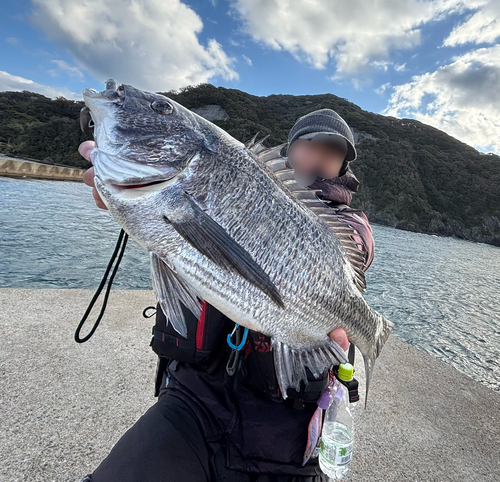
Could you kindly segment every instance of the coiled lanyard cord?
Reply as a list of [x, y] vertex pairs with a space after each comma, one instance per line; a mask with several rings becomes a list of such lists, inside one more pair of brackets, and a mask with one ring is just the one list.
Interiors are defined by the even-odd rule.
[[[84, 343], [93, 335], [99, 324], [104, 314], [106, 307], [111, 287], [115, 276], [123, 256], [127, 242], [128, 236], [122, 228], [121, 230], [116, 245], [101, 282], [75, 332], [74, 338], [77, 343]], [[83, 338], [80, 337], [80, 332], [90, 313], [94, 305], [101, 293], [105, 285], [113, 264], [117, 257], [118, 257], [107, 286], [101, 310], [90, 332]]]

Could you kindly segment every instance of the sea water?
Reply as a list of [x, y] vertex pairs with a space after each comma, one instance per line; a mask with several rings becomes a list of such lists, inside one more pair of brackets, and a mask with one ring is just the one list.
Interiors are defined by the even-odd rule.
[[[375, 243], [375, 260], [366, 272], [367, 286], [365, 297], [369, 305], [395, 324], [394, 335], [445, 362], [494, 390], [500, 390], [500, 248], [449, 237], [438, 237], [372, 224]], [[97, 288], [114, 248], [120, 228], [108, 212], [96, 207], [89, 187], [82, 183], [0, 177], [0, 288]], [[148, 256], [130, 239], [112, 289], [152, 289]]]

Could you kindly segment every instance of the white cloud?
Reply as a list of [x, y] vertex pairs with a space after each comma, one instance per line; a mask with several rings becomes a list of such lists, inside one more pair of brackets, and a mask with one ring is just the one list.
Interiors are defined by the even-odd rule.
[[38, 93], [47, 96], [45, 97], [55, 98], [61, 96], [73, 100], [82, 100], [81, 94], [73, 92], [65, 88], [52, 87], [40, 84], [28, 79], [19, 76], [15, 76], [5, 71], [0, 71], [0, 91], [21, 91], [25, 90]]
[[384, 71], [387, 71], [389, 66], [393, 63], [391, 62], [386, 60], [382, 60], [380, 61], [372, 61], [370, 64], [376, 68], [378, 68]]
[[178, 0], [144, 0], [140, 2], [132, 0], [32, 0], [35, 6], [34, 21], [50, 39], [69, 50], [78, 66], [89, 71], [95, 78], [103, 81], [112, 76], [120, 82], [132, 84], [137, 87], [152, 90], [169, 90], [196, 83], [205, 82], [214, 77], [220, 76], [228, 81], [238, 79], [238, 75], [232, 66], [234, 59], [230, 58], [215, 39], [209, 39], [206, 46], [201, 45], [197, 37], [203, 28], [203, 21], [190, 7]]
[[453, 58], [452, 62], [439, 68], [435, 71], [412, 77], [412, 82], [394, 87], [388, 106], [382, 113], [399, 117], [412, 117], [442, 130], [466, 143], [484, 151], [493, 151], [500, 154], [500, 45], [478, 49]]
[[373, 90], [379, 95], [383, 95], [386, 90], [391, 86], [391, 83], [386, 83], [375, 89]]
[[78, 67], [72, 66], [62, 60], [52, 60], [51, 62], [55, 64], [59, 69], [52, 69], [47, 72], [56, 77], [60, 71], [66, 72], [69, 76], [75, 77], [81, 80], [84, 77], [82, 71]]
[[326, 67], [333, 60], [336, 65], [336, 73], [343, 76], [364, 72], [370, 68], [370, 63], [388, 61], [391, 51], [409, 49], [421, 43], [420, 27], [429, 22], [441, 20], [451, 13], [461, 12], [474, 7], [483, 0], [354, 0], [347, 2], [332, 0], [235, 0], [232, 11], [242, 22], [244, 32], [248, 34], [256, 41], [276, 50], [284, 50], [291, 53], [297, 60], [306, 62], [318, 69]]
[[245, 55], [243, 54], [242, 56], [243, 58], [249, 66], [252, 66], [253, 64], [251, 59]]
[[388, 68], [391, 67], [395, 70], [393, 71], [399, 72], [406, 71], [406, 63], [400, 64], [398, 64], [388, 60], [381, 60], [379, 61], [374, 61], [370, 62], [370, 65], [378, 69], [380, 69], [386, 72], [390, 69]]
[[447, 38], [443, 42], [443, 46], [455, 46], [470, 43], [493, 43], [496, 39], [500, 37], [500, 2], [497, 0], [486, 0], [483, 6], [466, 21], [454, 28]]

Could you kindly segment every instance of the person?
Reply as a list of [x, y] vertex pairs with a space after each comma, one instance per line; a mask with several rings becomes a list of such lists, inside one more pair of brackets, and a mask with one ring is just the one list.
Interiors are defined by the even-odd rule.
[[[235, 323], [214, 307], [203, 301], [201, 314], [198, 320], [187, 310], [188, 338], [191, 325], [195, 344], [189, 346], [168, 323], [158, 303], [156, 307], [156, 320], [151, 346], [158, 355], [157, 381], [155, 395], [159, 399], [119, 440], [108, 455], [91, 474], [86, 475], [80, 482], [234, 481], [239, 482], [326, 482], [327, 478], [320, 470], [317, 457], [302, 465], [309, 422], [317, 406], [316, 401], [328, 382], [328, 369], [321, 379], [312, 378], [299, 391], [289, 388], [285, 400], [280, 392], [275, 374], [269, 336], [249, 330], [246, 342], [241, 350], [231, 348], [226, 337], [234, 331]], [[345, 121], [332, 109], [320, 109], [299, 118], [289, 132], [287, 147], [287, 163], [294, 170], [297, 181], [319, 190], [318, 196], [357, 232], [354, 238], [364, 253], [364, 271], [370, 266], [375, 252], [372, 231], [364, 212], [348, 207], [359, 184], [349, 165], [356, 157], [353, 135]], [[346, 351], [350, 345], [345, 331], [339, 327], [328, 335]], [[93, 183], [93, 167], [84, 174], [84, 182], [93, 188], [93, 196], [98, 207], [106, 209]], [[93, 143], [88, 140], [79, 146], [79, 153], [89, 161]]]

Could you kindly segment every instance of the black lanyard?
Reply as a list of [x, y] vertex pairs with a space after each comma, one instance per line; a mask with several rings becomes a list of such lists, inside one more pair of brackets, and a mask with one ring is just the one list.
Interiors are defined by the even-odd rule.
[[[74, 338], [76, 342], [81, 343], [86, 342], [93, 335], [99, 324], [104, 314], [112, 284], [117, 271], [124, 253], [128, 238], [128, 236], [122, 228], [121, 230], [116, 245], [101, 282], [75, 332]], [[100, 313], [91, 330], [84, 338], [80, 338], [80, 332], [90, 313], [94, 305], [101, 293], [105, 285], [112, 266], [118, 255], [118, 258], [113, 270], [107, 286], [103, 302]]]

